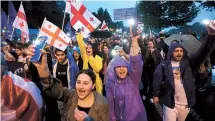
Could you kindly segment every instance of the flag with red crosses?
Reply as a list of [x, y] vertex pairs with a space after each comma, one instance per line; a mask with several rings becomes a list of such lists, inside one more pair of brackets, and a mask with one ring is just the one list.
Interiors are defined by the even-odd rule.
[[70, 15], [70, 23], [73, 28], [77, 31], [80, 29], [81, 29], [81, 33], [82, 33], [84, 37], [87, 37], [87, 35], [95, 30], [101, 23], [85, 6], [79, 1], [81, 0], [67, 0], [66, 3], [66, 7], [65, 12], [69, 13]]
[[25, 43], [29, 41], [29, 31], [26, 17], [24, 9], [22, 4], [21, 2], [19, 10], [15, 19], [13, 23], [13, 27], [17, 29], [21, 30], [22, 42], [23, 43]]
[[63, 51], [67, 48], [69, 41], [70, 43], [71, 38], [70, 38], [59, 28], [55, 25], [49, 21], [45, 19], [41, 28], [40, 33], [38, 37], [41, 36], [47, 36], [48, 38], [47, 42], [48, 44], [57, 48]]

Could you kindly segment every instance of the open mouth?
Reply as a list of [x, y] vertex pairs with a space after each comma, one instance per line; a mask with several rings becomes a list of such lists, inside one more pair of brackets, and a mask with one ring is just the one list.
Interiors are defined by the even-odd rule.
[[118, 74], [123, 75], [125, 74], [125, 72], [121, 72]]
[[82, 96], [86, 93], [85, 92], [84, 90], [79, 90], [79, 95]]

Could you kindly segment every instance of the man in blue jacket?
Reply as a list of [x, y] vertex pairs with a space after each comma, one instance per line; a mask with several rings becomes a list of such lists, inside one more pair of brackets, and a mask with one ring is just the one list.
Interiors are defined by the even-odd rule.
[[155, 74], [154, 72], [153, 91], [153, 100], [155, 104], [159, 104], [159, 99], [162, 98], [163, 108], [163, 121], [185, 121], [186, 118], [189, 112], [191, 107], [195, 105], [196, 101], [195, 92], [195, 84], [192, 71], [193, 72], [195, 72], [204, 60], [210, 55], [212, 51], [215, 47], [215, 31], [208, 27], [207, 26], [208, 33], [208, 37], [207, 35], [206, 39], [196, 54], [190, 55], [188, 58], [186, 50], [183, 47], [183, 46], [178, 43], [175, 43], [171, 44], [168, 50], [167, 60], [162, 62], [156, 69]]
[[67, 50], [63, 51], [59, 50], [60, 49], [55, 49], [54, 51], [57, 61], [54, 65], [53, 69], [53, 73], [54, 77], [55, 77], [61, 80], [64, 87], [66, 87], [70, 89], [71, 89], [75, 88], [76, 78], [77, 75], [79, 71], [78, 65], [75, 62], [73, 55], [68, 51]]

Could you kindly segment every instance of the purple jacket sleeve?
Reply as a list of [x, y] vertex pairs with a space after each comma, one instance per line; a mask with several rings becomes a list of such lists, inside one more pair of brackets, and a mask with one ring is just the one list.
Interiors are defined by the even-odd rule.
[[130, 65], [131, 71], [130, 75], [131, 79], [135, 84], [135, 85], [139, 86], [140, 80], [141, 82], [141, 77], [142, 73], [143, 63], [141, 54], [140, 54], [136, 56], [130, 56]]
[[109, 110], [109, 120], [112, 121], [116, 121], [117, 119], [115, 115], [114, 102], [114, 96], [113, 91], [115, 90], [111, 90], [114, 88], [111, 88], [110, 82], [107, 82], [106, 87], [106, 96], [108, 100]]

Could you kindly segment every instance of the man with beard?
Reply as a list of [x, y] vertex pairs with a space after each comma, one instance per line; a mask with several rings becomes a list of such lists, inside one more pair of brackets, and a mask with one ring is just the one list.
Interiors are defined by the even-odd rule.
[[155, 104], [158, 104], [160, 99], [162, 98], [163, 108], [163, 121], [185, 121], [186, 118], [190, 111], [190, 108], [195, 105], [196, 101], [195, 90], [195, 82], [193, 78], [193, 71], [194, 73], [211, 53], [215, 46], [215, 31], [208, 27], [207, 26], [208, 34], [205, 39], [206, 39], [200, 48], [195, 54], [191, 55], [188, 57], [187, 53], [183, 46], [178, 43], [172, 43], [169, 48], [168, 51], [167, 60], [162, 62], [161, 63], [156, 69], [154, 74], [153, 89], [153, 96], [154, 96], [153, 100]]

